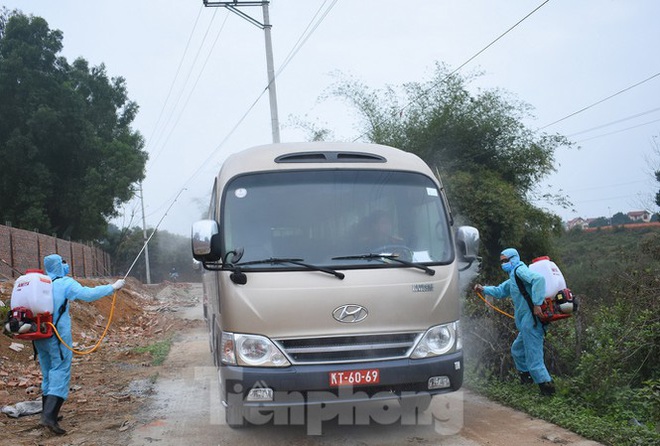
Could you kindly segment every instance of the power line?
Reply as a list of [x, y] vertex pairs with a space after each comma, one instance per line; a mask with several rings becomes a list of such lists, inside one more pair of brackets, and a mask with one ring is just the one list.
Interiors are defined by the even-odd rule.
[[586, 133], [606, 127], [616, 124], [648, 114], [658, 111], [660, 107], [656, 108], [650, 110], [626, 117], [621, 119], [604, 124], [585, 130], [565, 136], [569, 138], [571, 137]]
[[210, 58], [228, 19], [229, 15], [227, 14], [224, 21], [221, 26], [211, 47], [204, 62], [203, 63], [193, 84], [179, 113], [171, 127], [169, 132], [164, 142], [159, 153], [166, 147], [173, 133], [176, 129], [181, 118], [182, 117], [195, 90]]
[[620, 199], [624, 199], [637, 198], [639, 194], [639, 192], [637, 192], [633, 195], [629, 194], [625, 195], [617, 196], [612, 197], [612, 196], [593, 199], [576, 201], [575, 204], [584, 203], [595, 202], [611, 200]]
[[[184, 81], [182, 88], [180, 90], [170, 114], [168, 118], [163, 127], [163, 132], [166, 127], [167, 128], [179, 104], [188, 83], [193, 70], [196, 64], [204, 43], [206, 39], [216, 16], [217, 10], [215, 10], [213, 15], [200, 44], [194, 57]], [[165, 145], [164, 142], [154, 158], [154, 162], [164, 149]], [[156, 142], [157, 144], [163, 134], [162, 132]], [[192, 94], [192, 91], [189, 93]]]
[[[325, 19], [328, 14], [334, 7], [338, 0], [334, 0], [332, 4], [325, 10], [319, 20], [317, 20], [312, 27], [314, 20], [319, 14], [323, 7], [328, 2], [325, 0], [314, 15], [305, 29], [284, 60], [281, 66], [275, 74], [275, 79], [283, 71], [293, 58], [307, 41]], [[307, 31], [311, 28], [311, 31]]]
[[645, 183], [648, 181], [644, 180], [637, 180], [635, 181], [626, 182], [620, 183], [615, 183], [601, 186], [597, 186], [589, 187], [585, 188], [575, 189], [571, 191], [566, 191], [566, 193], [577, 192], [592, 190], [601, 190], [607, 188], [624, 186], [641, 183]]
[[656, 120], [649, 121], [644, 123], [629, 127], [615, 131], [600, 135], [592, 137], [577, 141], [577, 143], [579, 143], [584, 142], [603, 137], [608, 136], [626, 131], [644, 126], [655, 123], [660, 121], [660, 119], [656, 119]]
[[607, 97], [585, 107], [540, 128], [542, 130], [576, 115], [617, 96], [636, 87], [645, 83], [659, 76], [660, 76], [660, 72], [621, 90]]
[[447, 80], [452, 76], [479, 56], [501, 39], [510, 32], [517, 27], [540, 9], [551, 0], [546, 0], [535, 8], [512, 26], [505, 31], [483, 48], [439, 81], [423, 92], [403, 107], [399, 112], [399, 114], [401, 113], [413, 103], [425, 96], [431, 91]]
[[[483, 48], [438, 82], [425, 91], [420, 95], [412, 100], [399, 111], [402, 112], [414, 102], [418, 100], [438, 86], [475, 59], [493, 45], [539, 10], [551, 0], [545, 0], [539, 5], [514, 24]], [[296, 43], [285, 59], [284, 63], [278, 70], [273, 80], [280, 75], [289, 63], [320, 25], [338, 1], [334, 0], [332, 4], [325, 10], [321, 16], [313, 26], [311, 25], [327, 1], [323, 3], [312, 18]], [[183, 188], [205, 167], [244, 121], [265, 93], [268, 87], [266, 87], [250, 106], [234, 126], [218, 145], [185, 182]]]
[[[325, 19], [338, 0], [334, 0], [332, 4], [322, 13], [320, 18], [315, 23], [314, 21], [319, 15], [320, 11], [327, 2], [326, 0], [318, 9], [301, 35], [290, 51], [281, 67], [278, 70], [273, 79], [277, 78], [291, 61], [298, 52], [320, 25]], [[209, 155], [190, 176], [184, 183], [182, 187], [185, 188], [190, 182], [206, 166], [245, 120], [268, 89], [267, 85], [233, 127], [223, 139]], [[157, 209], [149, 214], [152, 215], [173, 200], [170, 198], [158, 207]]]
[[168, 101], [170, 97], [179, 74], [181, 69], [193, 36], [203, 9], [203, 5], [199, 11], [190, 34], [183, 53], [178, 65], [174, 78], [171, 84], [165, 100], [162, 107], [153, 130], [148, 140], [147, 139], [147, 144], [150, 144], [159, 125]]
[[[452, 76], [479, 56], [510, 32], [530, 17], [548, 3], [551, 0], [546, 0], [530, 12], [488, 44], [440, 80], [422, 92], [410, 101], [395, 113], [395, 115], [400, 115], [409, 107], [414, 103], [426, 96], [433, 90], [448, 80]], [[366, 135], [366, 132], [358, 136], [352, 141], [356, 141]]]
[[[161, 151], [165, 147], [183, 114], [190, 100], [205, 69], [222, 32], [226, 24], [229, 15], [227, 14], [212, 44], [201, 68], [190, 91], [187, 96], [186, 100], [178, 115], [163, 144]], [[147, 218], [159, 213], [161, 209], [162, 209], [171, 202], [176, 193], [175, 193], [156, 208], [146, 215]], [[188, 184], [190, 180], [187, 180], [183, 187]], [[200, 170], [198, 169], [191, 178]]]
[[[275, 75], [273, 80], [275, 80], [297, 53], [304, 43], [308, 40], [311, 35], [317, 28], [337, 2], [339, 0], [335, 0], [326, 10], [317, 21], [310, 32], [307, 32], [310, 28], [313, 21], [318, 16], [320, 11], [327, 1], [323, 3], [312, 18], [296, 43], [293, 47], [286, 59], [286, 63], [282, 65]], [[184, 187], [207, 165], [220, 149], [244, 121], [257, 104], [269, 87], [265, 87], [260, 94], [247, 109], [238, 121], [218, 145], [197, 169], [193, 173], [184, 184]]]

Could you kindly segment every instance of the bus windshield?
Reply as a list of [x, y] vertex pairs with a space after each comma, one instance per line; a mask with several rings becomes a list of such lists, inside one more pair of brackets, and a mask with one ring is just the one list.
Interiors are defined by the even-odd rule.
[[299, 259], [305, 263], [335, 268], [400, 267], [402, 262], [391, 261], [394, 258], [422, 264], [445, 264], [453, 261], [454, 254], [446, 210], [435, 183], [429, 178], [419, 173], [395, 171], [346, 169], [342, 170], [310, 170], [252, 173], [234, 178], [225, 189], [220, 221], [224, 244], [223, 253], [243, 248], [241, 263], [258, 262], [250, 267], [257, 269], [279, 269], [296, 267], [285, 262], [259, 263], [262, 259], [277, 258]]

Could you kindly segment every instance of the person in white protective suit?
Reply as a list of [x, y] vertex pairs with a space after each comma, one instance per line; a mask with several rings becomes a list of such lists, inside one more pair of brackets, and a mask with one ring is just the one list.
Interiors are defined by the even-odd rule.
[[[47, 427], [56, 434], [60, 435], [67, 432], [58, 425], [58, 415], [63, 402], [67, 399], [71, 375], [72, 351], [61, 343], [56, 335], [49, 338], [34, 341], [42, 374], [42, 408], [41, 424]], [[53, 323], [63, 341], [68, 345], [72, 346], [71, 320], [67, 301], [80, 300], [91, 302], [106, 296], [123, 287], [125, 283], [123, 279], [118, 280], [111, 285], [102, 285], [94, 287], [85, 287], [71, 277], [66, 275], [69, 270], [59, 254], [54, 254], [44, 257], [44, 268], [47, 275], [52, 279], [53, 311]]]
[[[543, 276], [530, 270], [521, 260], [517, 250], [510, 247], [501, 252], [500, 260], [502, 268], [509, 275], [509, 279], [503, 282], [498, 286], [485, 286], [478, 284], [474, 286], [474, 290], [499, 299], [510, 296], [513, 301], [515, 314], [515, 323], [519, 333], [511, 347], [511, 352], [522, 383], [537, 383], [543, 396], [552, 396], [556, 391], [550, 375], [544, 363], [544, 344], [545, 329], [538, 318], [542, 315], [541, 306], [544, 300], [545, 288], [545, 280]], [[532, 301], [532, 308], [519, 288], [516, 275]]]

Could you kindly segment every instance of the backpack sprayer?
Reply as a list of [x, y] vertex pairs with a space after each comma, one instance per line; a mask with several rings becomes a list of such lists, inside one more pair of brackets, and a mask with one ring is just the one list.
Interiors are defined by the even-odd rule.
[[[530, 270], [539, 274], [544, 277], [545, 283], [545, 289], [544, 300], [541, 306], [542, 316], [538, 317], [543, 325], [559, 320], [569, 318], [578, 308], [578, 303], [571, 291], [566, 285], [563, 275], [555, 263], [551, 261], [549, 257], [544, 256], [533, 259], [529, 267]], [[521, 280], [515, 275], [518, 288], [530, 307], [533, 314], [533, 304], [530, 296]], [[507, 317], [514, 318], [514, 316], [506, 312], [495, 306], [486, 300], [481, 293], [477, 292], [478, 297], [482, 300], [490, 307]]]
[[[76, 350], [63, 341], [56, 327], [57, 321], [66, 309], [66, 301], [58, 311], [59, 315], [53, 324], [53, 317], [54, 313], [52, 291], [52, 280], [40, 270], [31, 269], [27, 271], [15, 281], [11, 298], [10, 311], [4, 328], [7, 333], [18, 339], [31, 341], [49, 338], [55, 334], [61, 343], [75, 354], [82, 355], [89, 354], [95, 351], [105, 337], [110, 326], [114, 313], [117, 294], [117, 290], [114, 291], [110, 312], [107, 323], [103, 332], [94, 346], [87, 350], [82, 351]], [[185, 188], [179, 192], [142, 247], [123, 278], [124, 281], [130, 273], [167, 214]]]

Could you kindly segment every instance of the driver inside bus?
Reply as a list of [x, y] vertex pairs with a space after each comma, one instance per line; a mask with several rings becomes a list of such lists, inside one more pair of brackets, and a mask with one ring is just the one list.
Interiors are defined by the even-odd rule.
[[380, 209], [373, 212], [363, 219], [360, 226], [361, 230], [359, 240], [359, 246], [364, 250], [370, 252], [383, 247], [387, 247], [404, 245], [404, 239], [397, 235], [395, 230], [392, 216], [385, 210]]

